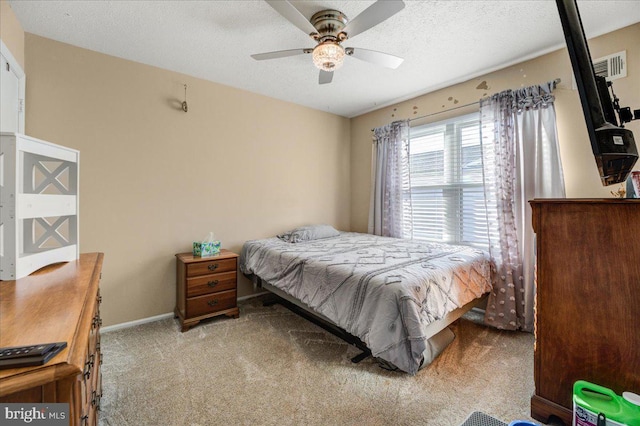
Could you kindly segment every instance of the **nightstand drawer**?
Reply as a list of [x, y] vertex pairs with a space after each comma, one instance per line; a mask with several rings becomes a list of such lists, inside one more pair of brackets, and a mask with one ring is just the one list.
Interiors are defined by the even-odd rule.
[[217, 274], [208, 275], [191, 278], [187, 278], [187, 297], [191, 297], [198, 296], [214, 292], [236, 289], [236, 271], [228, 272]]
[[230, 291], [225, 291], [187, 299], [186, 303], [187, 307], [187, 314], [189, 317], [193, 317], [236, 307], [237, 303], [236, 290], [228, 290]]
[[187, 267], [187, 277], [192, 277], [202, 275], [206, 275], [223, 272], [236, 271], [236, 259], [220, 259], [212, 258], [211, 260], [188, 264]]

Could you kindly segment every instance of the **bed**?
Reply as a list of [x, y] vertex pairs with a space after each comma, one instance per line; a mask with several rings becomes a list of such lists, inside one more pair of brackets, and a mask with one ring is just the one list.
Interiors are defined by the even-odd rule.
[[475, 305], [491, 288], [489, 255], [485, 252], [467, 246], [449, 245], [339, 231], [324, 225], [324, 227], [305, 227], [271, 238], [248, 241], [243, 245], [239, 265], [244, 274], [271, 291], [345, 331], [361, 340], [376, 358], [388, 366], [413, 374], [433, 360], [455, 338], [447, 326]]

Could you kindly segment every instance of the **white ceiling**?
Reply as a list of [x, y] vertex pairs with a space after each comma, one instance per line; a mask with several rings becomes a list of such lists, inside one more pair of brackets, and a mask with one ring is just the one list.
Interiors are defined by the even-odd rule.
[[[406, 59], [398, 69], [393, 70], [375, 66], [354, 58], [347, 58], [343, 67], [336, 71], [331, 84], [318, 86], [318, 73], [309, 54], [260, 62], [250, 58], [250, 54], [314, 46], [314, 42], [262, 0], [240, 1], [105, 1], [9, 0], [10, 5], [26, 32], [107, 54], [174, 71], [340, 115], [350, 117], [472, 78], [565, 46], [555, 0], [470, 0], [464, 1], [442, 0], [407, 1], [404, 9], [383, 23], [345, 42], [345, 46], [383, 51]], [[594, 37], [640, 21], [640, 0], [579, 0], [578, 5], [587, 37]], [[292, 2], [307, 19], [317, 11], [329, 8], [340, 10], [352, 19], [374, 2], [314, 0]]]

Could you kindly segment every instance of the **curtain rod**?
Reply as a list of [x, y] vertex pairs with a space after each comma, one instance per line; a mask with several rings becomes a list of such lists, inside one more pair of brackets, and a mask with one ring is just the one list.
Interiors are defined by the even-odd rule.
[[[467, 104], [454, 107], [444, 110], [432, 113], [417, 117], [412, 118], [407, 120], [409, 122], [413, 121], [444, 113], [459, 109], [478, 104], [480, 103], [480, 101], [477, 101]], [[555, 85], [559, 84], [562, 80], [559, 78], [555, 78], [557, 79], [553, 80], [554, 86], [552, 89], [555, 89]], [[376, 129], [371, 129], [372, 132]]]
[[432, 113], [417, 117], [412, 118], [407, 120], [407, 121], [411, 122], [412, 121], [421, 119], [440, 114], [467, 107], [469, 106], [476, 105], [480, 103], [480, 101], [476, 101], [467, 104], [454, 107], [444, 110]]

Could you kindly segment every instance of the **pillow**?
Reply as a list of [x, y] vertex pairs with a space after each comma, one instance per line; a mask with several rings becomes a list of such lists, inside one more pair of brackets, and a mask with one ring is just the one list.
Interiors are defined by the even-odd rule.
[[323, 224], [321, 225], [312, 225], [300, 227], [276, 236], [280, 239], [286, 242], [292, 243], [296, 243], [339, 236], [341, 233], [331, 226]]

